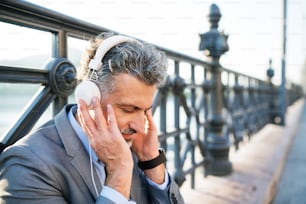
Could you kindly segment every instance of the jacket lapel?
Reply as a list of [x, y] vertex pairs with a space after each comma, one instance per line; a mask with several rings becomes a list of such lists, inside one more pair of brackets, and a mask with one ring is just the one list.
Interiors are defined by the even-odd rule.
[[86, 151], [78, 137], [72, 127], [68, 119], [67, 115], [72, 105], [67, 105], [55, 118], [55, 125], [58, 131], [60, 137], [62, 141], [67, 154], [72, 157], [71, 162], [72, 166], [76, 169], [86, 184], [88, 189], [95, 198], [97, 198], [97, 194], [94, 185], [94, 181], [97, 188], [98, 194], [102, 191], [102, 186], [94, 166], [93, 167], [93, 182], [91, 175], [91, 166], [89, 157]]
[[[99, 178], [97, 174], [94, 166], [92, 166], [93, 170], [93, 178], [91, 177], [91, 173], [90, 164], [91, 166], [88, 156], [83, 156], [87, 154], [85, 153], [78, 153], [80, 154], [76, 154], [71, 161], [71, 163], [79, 173], [82, 178], [85, 182], [88, 188], [94, 197], [97, 198], [99, 195], [102, 189], [102, 186]], [[96, 193], [95, 185], [96, 185], [97, 191]], [[98, 196], [97, 194], [98, 192]]]

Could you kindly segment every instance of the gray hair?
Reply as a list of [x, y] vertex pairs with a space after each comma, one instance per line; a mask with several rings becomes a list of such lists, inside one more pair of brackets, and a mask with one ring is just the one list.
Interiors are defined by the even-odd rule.
[[[122, 43], [110, 49], [105, 55], [102, 61], [102, 68], [97, 71], [97, 83], [100, 89], [102, 97], [107, 94], [111, 92], [114, 86], [114, 76], [115, 76], [121, 73], [126, 73], [130, 74], [138, 79], [148, 85], [154, 85], [158, 86], [163, 82], [167, 74], [167, 59], [164, 53], [158, 50], [153, 46], [147, 43], [142, 42], [138, 41], [131, 41]], [[78, 78], [82, 80], [86, 79], [88, 72], [88, 65], [89, 61], [93, 58], [97, 49], [103, 40], [111, 35], [103, 33], [94, 39], [90, 40], [90, 43], [81, 62], [81, 65], [78, 74]]]

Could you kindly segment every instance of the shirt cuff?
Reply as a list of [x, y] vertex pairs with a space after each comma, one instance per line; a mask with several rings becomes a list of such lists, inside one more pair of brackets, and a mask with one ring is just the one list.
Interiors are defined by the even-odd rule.
[[161, 190], [165, 190], [167, 187], [169, 183], [169, 175], [166, 169], [165, 170], [165, 179], [164, 183], [160, 184], [158, 184], [153, 181], [147, 177], [145, 177], [148, 183], [152, 186], [157, 188]]
[[115, 202], [115, 203], [126, 204], [136, 204], [136, 202], [126, 199], [123, 195], [114, 189], [110, 187], [106, 186], [103, 186], [103, 188], [100, 194], [100, 196], [106, 197], [107, 198]]

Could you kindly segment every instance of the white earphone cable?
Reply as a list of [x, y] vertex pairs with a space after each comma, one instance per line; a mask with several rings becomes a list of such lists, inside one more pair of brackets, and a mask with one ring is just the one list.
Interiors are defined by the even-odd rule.
[[92, 155], [91, 151], [92, 153], [92, 151], [90, 147], [90, 144], [88, 145], [89, 149], [90, 163], [90, 165], [91, 177], [93, 185], [94, 186], [97, 197], [99, 196], [99, 195], [96, 185], [93, 173], [93, 166]]

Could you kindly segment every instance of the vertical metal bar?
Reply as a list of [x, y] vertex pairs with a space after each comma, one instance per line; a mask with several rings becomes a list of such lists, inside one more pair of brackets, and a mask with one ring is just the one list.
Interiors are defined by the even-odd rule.
[[[191, 91], [191, 105], [194, 112], [195, 110], [195, 88], [192, 88]], [[193, 168], [195, 165], [195, 147], [193, 144], [191, 151], [191, 161]], [[191, 188], [194, 189], [195, 187], [195, 169], [194, 167], [191, 173]], [[195, 67], [192, 63], [191, 65], [191, 80], [194, 85], [195, 83]], [[199, 127], [197, 127], [197, 139], [199, 139]]]
[[282, 63], [281, 75], [282, 73], [281, 80], [280, 95], [281, 101], [280, 99], [281, 107], [281, 125], [285, 125], [285, 117], [287, 106], [286, 86], [286, 41], [287, 35], [286, 37], [287, 31], [287, 0], [283, 0], [283, 33], [282, 52]]
[[[167, 108], [166, 110], [167, 99], [166, 95], [162, 95], [162, 97], [160, 105], [160, 131], [165, 134], [167, 133], [167, 128], [166, 130], [167, 124]], [[166, 139], [162, 141], [161, 140], [160, 146], [161, 144], [161, 147], [167, 151], [168, 147], [167, 149], [167, 139]]]
[[[52, 42], [53, 40], [52, 47], [52, 53], [53, 57], [63, 58], [67, 58], [68, 53], [67, 48], [67, 33], [63, 30], [62, 30], [57, 33], [55, 33], [54, 32]], [[62, 97], [58, 96], [54, 99], [53, 106], [53, 115], [55, 116], [68, 102], [68, 97]]]
[[[205, 99], [204, 104], [204, 115], [203, 115], [205, 123], [204, 138], [204, 143], [205, 147], [207, 143], [208, 131], [208, 124], [207, 126], [208, 120], [208, 92], [205, 92], [204, 95], [204, 101]], [[205, 67], [204, 70], [203, 81], [207, 81], [207, 70]]]
[[[181, 147], [180, 140], [180, 133], [177, 133], [179, 134], [175, 136], [174, 143], [175, 162], [175, 168], [176, 170], [180, 170], [181, 166], [180, 155], [180, 145]], [[178, 131], [180, 128], [180, 105], [179, 98], [180, 97], [176, 96], [174, 98], [174, 126]], [[178, 76], [179, 76], [179, 61], [175, 60], [174, 71], [175, 75]]]
[[53, 57], [67, 58], [68, 53], [67, 44], [67, 35], [66, 31], [62, 30], [57, 33], [54, 33], [53, 36], [53, 40], [52, 38], [53, 44], [52, 51]]
[[[208, 120], [208, 94], [212, 87], [209, 84], [209, 88], [204, 88], [203, 90], [204, 98], [203, 96], [204, 104], [204, 109], [203, 113], [204, 123], [204, 135], [203, 133], [204, 138], [203, 140], [204, 154], [205, 158], [204, 159], [204, 167], [205, 167], [203, 172], [205, 177], [208, 175], [208, 171], [206, 171], [206, 169], [210, 163], [211, 161], [211, 157], [208, 153], [207, 147], [208, 141], [209, 128], [208, 125], [209, 121]], [[208, 78], [207, 67], [203, 67], [204, 69], [203, 77], [203, 81], [204, 83], [209, 81]]]

